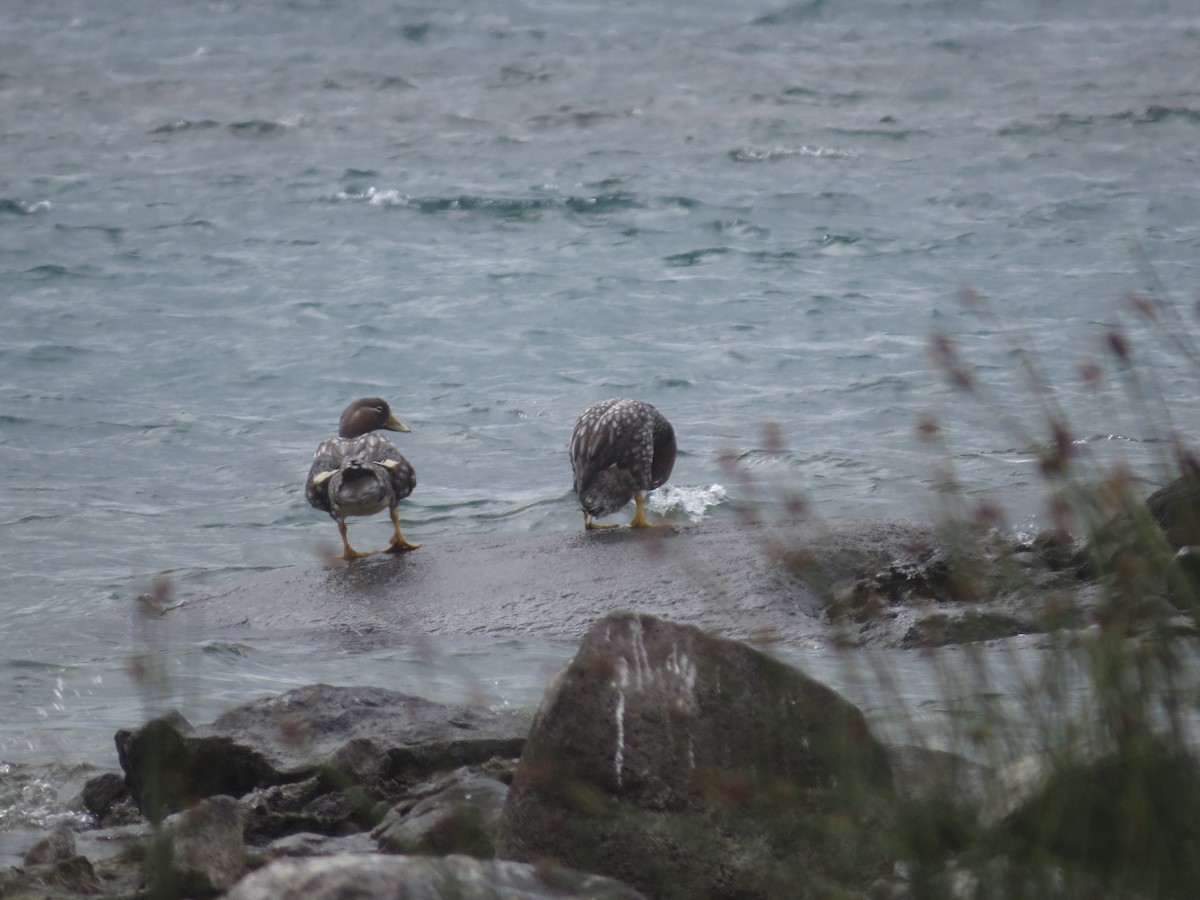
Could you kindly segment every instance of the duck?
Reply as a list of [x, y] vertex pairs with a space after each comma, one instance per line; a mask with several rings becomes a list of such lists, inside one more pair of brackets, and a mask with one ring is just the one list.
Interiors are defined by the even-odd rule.
[[585, 529], [612, 528], [615, 524], [600, 524], [592, 521], [618, 512], [633, 500], [637, 507], [629, 528], [658, 527], [645, 518], [643, 495], [665, 484], [673, 470], [677, 449], [675, 431], [669, 420], [650, 403], [624, 397], [605, 400], [591, 405], [579, 417], [574, 426], [568, 449], [573, 475], [573, 487], [582, 507]]
[[[385, 400], [378, 397], [362, 397], [351, 402], [340, 415], [338, 435], [322, 441], [316, 448], [305, 486], [306, 498], [313, 507], [329, 514], [337, 523], [343, 546], [343, 559], [349, 560], [367, 557], [379, 552], [400, 553], [420, 548], [421, 544], [410, 542], [402, 533], [397, 508], [399, 501], [409, 496], [416, 485], [415, 470], [389, 439], [374, 432], [381, 430], [408, 433], [412, 430], [396, 417]], [[353, 549], [348, 540], [346, 519], [351, 516], [372, 516], [385, 509], [389, 511], [394, 530], [390, 544], [385, 550], [364, 552]]]

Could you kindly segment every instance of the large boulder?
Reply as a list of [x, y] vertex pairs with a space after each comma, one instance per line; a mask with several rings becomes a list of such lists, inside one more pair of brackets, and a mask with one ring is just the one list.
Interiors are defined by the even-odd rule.
[[751, 647], [646, 615], [624, 613], [608, 616], [588, 631], [574, 659], [560, 672], [543, 699], [517, 770], [502, 817], [498, 852], [501, 857], [527, 861], [552, 860], [571, 867], [611, 876], [659, 898], [836, 897], [845, 886], [862, 887], [891, 866], [878, 835], [892, 816], [892, 774], [885, 749], [872, 735], [861, 712], [833, 690]]
[[571, 871], [550, 865], [536, 866], [458, 856], [443, 857], [343, 855], [300, 860], [280, 859], [241, 880], [227, 895], [228, 900], [277, 900], [282, 897], [302, 897], [306, 900], [340, 900], [351, 897], [363, 900], [495, 900], [500, 897], [510, 900], [645, 900], [640, 893], [610, 879]]
[[[515, 757], [520, 753], [530, 721], [526, 715], [514, 712], [494, 712], [478, 707], [440, 704], [394, 691], [365, 687], [341, 688], [318, 684], [242, 705], [220, 716], [208, 726], [193, 727], [176, 713], [156, 719], [135, 731], [120, 730], [116, 736], [118, 757], [133, 798], [152, 822], [216, 793], [240, 798], [252, 791], [319, 778], [322, 795], [354, 787], [364, 789], [366, 797], [380, 800], [436, 773], [486, 761], [494, 756]], [[350, 806], [362, 805], [354, 792], [345, 802]]]
[[1146, 500], [1146, 507], [1154, 521], [1158, 524], [1169, 545], [1176, 550], [1186, 546], [1200, 545], [1200, 478], [1190, 473], [1177, 478], [1153, 493]]

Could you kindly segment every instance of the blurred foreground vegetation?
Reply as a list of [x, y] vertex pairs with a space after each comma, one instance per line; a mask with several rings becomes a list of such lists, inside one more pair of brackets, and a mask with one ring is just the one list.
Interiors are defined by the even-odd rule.
[[[1000, 322], [1012, 339], [1011, 357], [1022, 368], [1032, 400], [991, 396], [949, 335], [934, 334], [929, 350], [937, 367], [970, 403], [979, 403], [1024, 446], [1034, 448], [1045, 497], [1044, 528], [1032, 541], [1043, 549], [1056, 548], [1068, 579], [1030, 588], [1045, 619], [1038, 664], [1022, 674], [1022, 727], [1036, 734], [1036, 752], [1012, 733], [1012, 721], [990, 713], [985, 655], [1005, 650], [974, 643], [958, 649], [973, 656], [979, 677], [971, 689], [979, 707], [964, 722], [959, 739], [965, 755], [986, 758], [996, 776], [981, 797], [968, 797], [951, 782], [933, 796], [902, 805], [895, 854], [905, 875], [903, 896], [938, 898], [1179, 898], [1200, 896], [1200, 767], [1196, 751], [1200, 703], [1196, 631], [1200, 550], [1200, 466], [1184, 430], [1170, 418], [1168, 398], [1154, 395], [1155, 380], [1138, 359], [1125, 330], [1115, 327], [1104, 334], [1102, 357], [1079, 370], [1085, 385], [1117, 384], [1146, 419], [1153, 443], [1161, 448], [1161, 489], [1146, 499], [1127, 464], [1099, 460], [1074, 431], [1071, 420], [1038, 365], [1027, 336]], [[959, 581], [969, 585], [978, 573], [973, 541], [1006, 526], [1001, 513], [987, 500], [973, 500], [957, 481], [941, 425], [932, 415], [919, 424], [918, 436], [940, 450], [937, 477], [945, 506], [943, 530], [958, 552]], [[1200, 381], [1200, 359], [1181, 310], [1164, 297], [1128, 297], [1131, 313], [1161, 330], [1163, 340], [1182, 353]], [[985, 300], [967, 291], [962, 298], [986, 316], [994, 315]], [[964, 686], [947, 684], [947, 690], [961, 696]]]

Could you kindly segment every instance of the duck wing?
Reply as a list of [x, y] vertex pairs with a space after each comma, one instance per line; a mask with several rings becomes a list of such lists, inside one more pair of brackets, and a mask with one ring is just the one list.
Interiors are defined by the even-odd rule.
[[378, 465], [386, 470], [397, 502], [411, 494], [416, 485], [415, 469], [389, 439], [375, 433], [371, 433], [353, 440], [352, 458]]
[[574, 489], [581, 498], [591, 483], [605, 470], [614, 466], [629, 473], [638, 490], [647, 490], [653, 482], [652, 467], [654, 454], [656, 409], [638, 401], [618, 399], [598, 403], [586, 410], [577, 422], [568, 448], [574, 474]]

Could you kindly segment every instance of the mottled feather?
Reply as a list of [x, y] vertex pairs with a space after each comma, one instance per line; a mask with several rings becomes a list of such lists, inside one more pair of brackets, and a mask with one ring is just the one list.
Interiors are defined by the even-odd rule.
[[676, 453], [675, 433], [670, 423], [655, 407], [641, 401], [625, 398], [614, 398], [592, 405], [580, 416], [574, 428], [568, 450], [574, 477], [574, 489], [585, 512], [592, 516], [603, 517], [619, 510], [633, 499], [636, 493], [652, 490], [666, 482], [672, 470]]
[[403, 538], [396, 509], [398, 502], [411, 494], [416, 485], [415, 470], [390, 440], [373, 432], [377, 429], [407, 432], [409, 428], [393, 416], [387, 403], [380, 398], [370, 397], [356, 400], [346, 407], [340, 419], [338, 436], [322, 441], [316, 449], [305, 486], [306, 498], [312, 506], [326, 512], [337, 522], [343, 541], [344, 559], [367, 555], [352, 549], [347, 538], [345, 519], [350, 516], [370, 516], [385, 510], [390, 511], [394, 527], [393, 538], [388, 551], [395, 552], [420, 547]]

